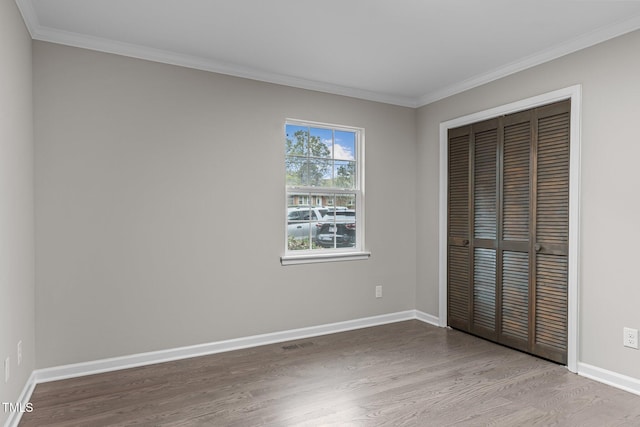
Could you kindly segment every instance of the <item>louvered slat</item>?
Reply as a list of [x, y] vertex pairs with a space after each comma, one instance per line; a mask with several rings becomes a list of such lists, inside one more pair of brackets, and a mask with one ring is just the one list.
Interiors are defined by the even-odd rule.
[[536, 232], [537, 241], [542, 243], [567, 244], [568, 240], [569, 210], [569, 112], [541, 118], [539, 118], [538, 125], [537, 197]]
[[452, 323], [459, 327], [467, 325], [469, 321], [469, 287], [469, 250], [465, 247], [450, 246], [448, 254], [448, 311], [449, 323]]
[[496, 251], [492, 249], [476, 248], [474, 251], [474, 280], [473, 287], [474, 309], [473, 324], [494, 331], [495, 327], [496, 299], [495, 291], [496, 275]]
[[536, 289], [536, 325], [535, 343], [554, 348], [562, 352], [566, 352], [567, 332], [567, 256], [538, 254], [536, 258], [536, 274], [537, 278]]
[[502, 334], [518, 339], [528, 341], [529, 285], [529, 260], [528, 253], [503, 251], [502, 276]]
[[496, 239], [496, 159], [497, 137], [497, 129], [492, 129], [487, 131], [476, 133], [475, 138], [474, 183], [474, 237], [480, 239]]
[[530, 122], [523, 122], [504, 127], [504, 150], [503, 173], [503, 215], [502, 219], [504, 240], [514, 240], [527, 241], [529, 237], [529, 170], [531, 137]]
[[469, 231], [469, 215], [468, 215], [469, 203], [469, 135], [464, 135], [450, 139], [449, 144], [449, 219], [449, 237], [456, 237], [467, 238]]

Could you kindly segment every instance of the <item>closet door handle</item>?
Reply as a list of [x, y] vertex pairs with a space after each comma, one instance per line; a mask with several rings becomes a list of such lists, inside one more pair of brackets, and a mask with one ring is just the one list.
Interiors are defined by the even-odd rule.
[[469, 241], [468, 239], [464, 239], [462, 242], [463, 246], [468, 247], [470, 242]]
[[542, 248], [541, 244], [538, 243], [534, 245], [534, 249], [536, 252], [540, 252]]

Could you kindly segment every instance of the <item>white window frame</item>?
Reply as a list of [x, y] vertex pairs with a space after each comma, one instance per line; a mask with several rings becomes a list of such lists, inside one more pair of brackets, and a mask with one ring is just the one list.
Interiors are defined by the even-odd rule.
[[[364, 169], [364, 160], [365, 132], [364, 128], [294, 119], [286, 119], [283, 128], [283, 132], [286, 136], [286, 125], [291, 125], [307, 127], [329, 129], [336, 131], [354, 132], [356, 136], [355, 147], [356, 170], [355, 183], [355, 189], [340, 189], [333, 187], [301, 186], [290, 186], [285, 183], [284, 229], [284, 253], [281, 257], [281, 264], [283, 265], [367, 259], [371, 253], [365, 250], [365, 230]], [[356, 246], [345, 248], [331, 248], [300, 250], [289, 250], [287, 240], [287, 213], [289, 193], [303, 193], [308, 192], [316, 197], [313, 193], [338, 194], [355, 194], [356, 200]], [[286, 173], [283, 167], [283, 172]]]

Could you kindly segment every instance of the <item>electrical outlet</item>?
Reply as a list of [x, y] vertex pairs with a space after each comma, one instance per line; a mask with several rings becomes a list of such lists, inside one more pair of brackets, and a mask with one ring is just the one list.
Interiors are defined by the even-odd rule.
[[623, 330], [623, 346], [638, 349], [638, 331], [639, 330], [625, 327]]
[[19, 341], [17, 345], [17, 365], [20, 366], [22, 361], [22, 341]]
[[375, 288], [375, 297], [377, 298], [381, 298], [382, 296], [382, 285], [377, 285]]
[[5, 382], [6, 384], [9, 380], [10, 374], [10, 357], [8, 357], [5, 359], [4, 366], [5, 378]]

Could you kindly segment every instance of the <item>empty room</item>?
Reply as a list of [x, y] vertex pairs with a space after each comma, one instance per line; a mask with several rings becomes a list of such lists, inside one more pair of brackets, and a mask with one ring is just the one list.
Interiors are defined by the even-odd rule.
[[0, 426], [412, 426], [483, 425], [640, 426], [640, 287], [638, 277], [640, 150], [640, 1], [361, 0], [323, 1], [0, 0]]

